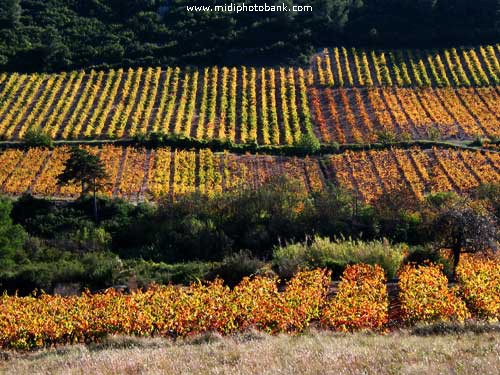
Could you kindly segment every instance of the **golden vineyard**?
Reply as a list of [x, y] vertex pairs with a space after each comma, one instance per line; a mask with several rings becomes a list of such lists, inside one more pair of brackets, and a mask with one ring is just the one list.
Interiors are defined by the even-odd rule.
[[257, 143], [263, 145], [292, 145], [299, 141], [303, 134], [314, 134], [322, 143], [374, 142], [382, 131], [404, 139], [471, 139], [477, 136], [494, 138], [499, 136], [499, 108], [500, 46], [490, 45], [467, 49], [446, 49], [437, 51], [370, 51], [340, 48], [327, 50], [313, 57], [310, 66], [305, 68], [291, 67], [264, 68], [246, 67], [210, 67], [198, 69], [172, 67], [145, 68], [51, 74], [0, 74], [0, 137], [4, 140], [22, 140], [28, 130], [40, 129], [55, 139], [103, 139], [126, 138], [154, 132], [183, 135], [198, 139], [215, 139], [230, 140], [236, 143]]
[[[323, 157], [308, 157], [304, 158], [277, 156], [249, 155], [238, 155], [227, 153], [214, 153], [207, 148], [197, 151], [174, 150], [167, 148], [148, 150], [139, 148], [104, 145], [100, 147], [86, 147], [91, 153], [98, 154], [105, 164], [109, 177], [104, 183], [101, 193], [108, 196], [121, 197], [134, 201], [157, 200], [164, 196], [177, 196], [197, 191], [203, 194], [210, 195], [247, 186], [256, 188], [275, 176], [284, 175], [300, 184], [305, 191], [312, 192], [320, 190], [328, 184], [338, 184], [356, 193], [362, 200], [369, 202], [388, 192], [402, 189], [411, 190], [417, 199], [430, 192], [443, 191], [469, 192], [478, 185], [500, 181], [500, 154], [493, 152], [483, 152], [466, 150], [436, 149], [422, 150], [415, 148], [407, 150], [393, 149], [374, 151], [351, 152]], [[57, 147], [52, 150], [33, 148], [26, 151], [15, 149], [7, 149], [0, 154], [0, 192], [9, 195], [18, 195], [29, 192], [37, 196], [65, 198], [76, 198], [80, 193], [80, 186], [57, 186], [57, 176], [64, 168], [64, 163], [69, 157], [69, 147]]]
[[475, 48], [451, 48], [427, 50], [366, 50], [339, 48], [325, 49], [322, 54], [315, 55], [314, 62], [315, 80], [319, 85], [336, 86], [380, 86], [453, 87], [486, 86], [500, 84], [500, 64], [498, 59], [500, 52], [500, 44], [480, 46]]

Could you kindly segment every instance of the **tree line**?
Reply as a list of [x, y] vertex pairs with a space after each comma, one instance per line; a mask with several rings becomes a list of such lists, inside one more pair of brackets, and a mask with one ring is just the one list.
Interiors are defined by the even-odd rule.
[[[14, 71], [55, 71], [93, 67], [171, 65], [211, 65], [223, 62], [227, 65], [249, 64], [304, 63], [314, 50], [323, 46], [344, 44], [349, 45], [399, 47], [473, 44], [478, 42], [495, 41], [499, 35], [500, 6], [496, 0], [389, 0], [381, 2], [376, 0], [295, 0], [292, 5], [312, 5], [313, 12], [260, 13], [256, 12], [237, 13], [223, 12], [187, 12], [186, 5], [208, 5], [225, 4], [219, 0], [3, 0], [0, 4], [0, 69]], [[244, 0], [249, 4], [281, 4], [283, 0]], [[284, 0], [291, 7], [292, 2]]]

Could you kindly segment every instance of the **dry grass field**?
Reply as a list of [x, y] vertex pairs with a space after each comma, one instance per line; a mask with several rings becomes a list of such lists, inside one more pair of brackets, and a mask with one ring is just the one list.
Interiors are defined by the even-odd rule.
[[45, 350], [27, 354], [6, 353], [0, 364], [0, 372], [8, 374], [223, 374], [438, 374], [498, 374], [500, 367], [500, 333], [496, 330], [480, 333], [466, 332], [428, 336], [402, 331], [381, 335], [360, 333], [354, 334], [339, 334], [322, 331], [296, 336], [271, 336], [254, 332], [224, 338], [214, 335], [207, 335], [175, 342], [165, 339], [155, 338], [141, 339], [129, 337], [115, 337], [102, 344], [90, 346], [78, 345]]

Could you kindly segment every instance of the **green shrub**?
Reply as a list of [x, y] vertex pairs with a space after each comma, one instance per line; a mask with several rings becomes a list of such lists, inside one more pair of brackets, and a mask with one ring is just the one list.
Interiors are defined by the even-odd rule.
[[427, 194], [425, 198], [427, 202], [428, 203], [432, 206], [438, 208], [447, 206], [458, 199], [458, 195], [454, 192], [450, 192], [439, 192]]
[[447, 277], [451, 277], [453, 273], [453, 264], [452, 259], [445, 257], [438, 251], [429, 246], [424, 247], [420, 246], [416, 246], [418, 247], [411, 248], [405, 257], [403, 261], [404, 264], [413, 263], [418, 265], [422, 265], [431, 262], [435, 264], [439, 264], [443, 265], [443, 271]]
[[74, 231], [60, 234], [62, 235], [56, 237], [54, 244], [59, 248], [64, 248], [69, 251], [84, 253], [105, 251], [109, 250], [112, 238], [110, 234], [103, 228], [99, 227], [97, 228], [90, 225], [84, 225]]
[[[337, 152], [340, 148], [340, 144], [336, 141], [332, 141], [327, 144], [328, 152]], [[358, 143], [356, 144], [362, 145], [362, 143]]]
[[59, 259], [54, 259], [50, 260], [49, 257], [38, 261], [31, 261], [6, 267], [0, 270], [0, 290], [12, 293], [19, 292], [20, 295], [25, 295], [31, 293], [34, 289], [43, 290], [50, 293], [58, 283], [79, 283], [84, 288], [88, 288], [92, 290], [104, 289], [125, 281], [125, 278], [121, 278], [124, 273], [124, 268], [121, 260], [115, 255], [111, 253], [89, 253], [82, 256], [66, 252], [62, 252], [58, 251]]
[[405, 142], [410, 142], [412, 139], [412, 134], [409, 132], [402, 132], [399, 136], [400, 141]]
[[306, 154], [313, 154], [319, 151], [321, 147], [320, 141], [314, 136], [314, 134], [306, 132], [302, 134], [300, 140], [296, 143], [296, 147], [302, 152]]
[[381, 130], [383, 131], [378, 131], [376, 134], [378, 142], [385, 144], [395, 143], [397, 139], [396, 135], [393, 131], [387, 130]]
[[162, 132], [151, 132], [153, 133], [149, 133], [149, 140], [153, 146], [155, 146], [162, 145], [166, 136], [166, 134]]
[[239, 283], [243, 277], [255, 274], [263, 267], [264, 263], [260, 260], [252, 256], [252, 254], [248, 251], [240, 251], [240, 252], [230, 255], [224, 258], [220, 265], [214, 268], [208, 278], [221, 277], [227, 285], [233, 286]]
[[182, 284], [187, 285], [194, 281], [205, 279], [207, 275], [211, 272], [214, 267], [214, 263], [206, 262], [193, 262], [170, 264], [159, 262], [148, 261], [140, 259], [141, 260], [128, 260], [123, 263], [127, 271], [124, 277], [135, 277], [138, 287], [146, 287], [152, 283], [161, 284]]
[[37, 129], [29, 129], [25, 134], [23, 139], [26, 146], [31, 147], [42, 147], [53, 148], [53, 143], [52, 138], [41, 130]]
[[140, 144], [145, 144], [149, 139], [149, 138], [147, 134], [142, 132], [139, 132], [135, 134], [133, 138], [134, 142], [136, 142]]
[[93, 290], [97, 289], [101, 289], [115, 285], [120, 281], [119, 278], [123, 271], [123, 264], [119, 257], [111, 253], [92, 253], [83, 254], [81, 261], [83, 267], [82, 284], [86, 287]]
[[477, 135], [473, 141], [468, 144], [468, 146], [473, 147], [482, 147], [484, 142], [484, 139], [479, 135]]
[[275, 247], [273, 255], [273, 263], [279, 275], [285, 278], [291, 277], [299, 268], [314, 268], [318, 267], [331, 269], [333, 277], [339, 277], [346, 266], [350, 264], [364, 263], [373, 265], [378, 264], [385, 270], [386, 274], [389, 279], [394, 278], [399, 267], [403, 259], [406, 246], [402, 245], [393, 245], [386, 241], [373, 241], [367, 242], [356, 240], [338, 240], [332, 241], [327, 238], [316, 237], [309, 244], [308, 242], [291, 244], [283, 247]]
[[442, 134], [441, 133], [440, 129], [434, 126], [428, 128], [427, 133], [428, 139], [433, 140], [431, 141], [436, 141], [440, 139]]

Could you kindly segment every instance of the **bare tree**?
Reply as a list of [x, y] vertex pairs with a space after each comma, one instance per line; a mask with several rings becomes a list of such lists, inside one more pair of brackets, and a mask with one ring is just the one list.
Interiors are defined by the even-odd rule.
[[453, 278], [456, 279], [456, 269], [459, 263], [461, 253], [471, 253], [484, 252], [490, 250], [496, 251], [498, 240], [498, 226], [494, 217], [486, 211], [472, 205], [467, 202], [459, 201], [448, 207], [441, 208], [436, 217], [433, 224], [434, 236], [436, 245], [440, 248], [450, 248], [453, 253]]

